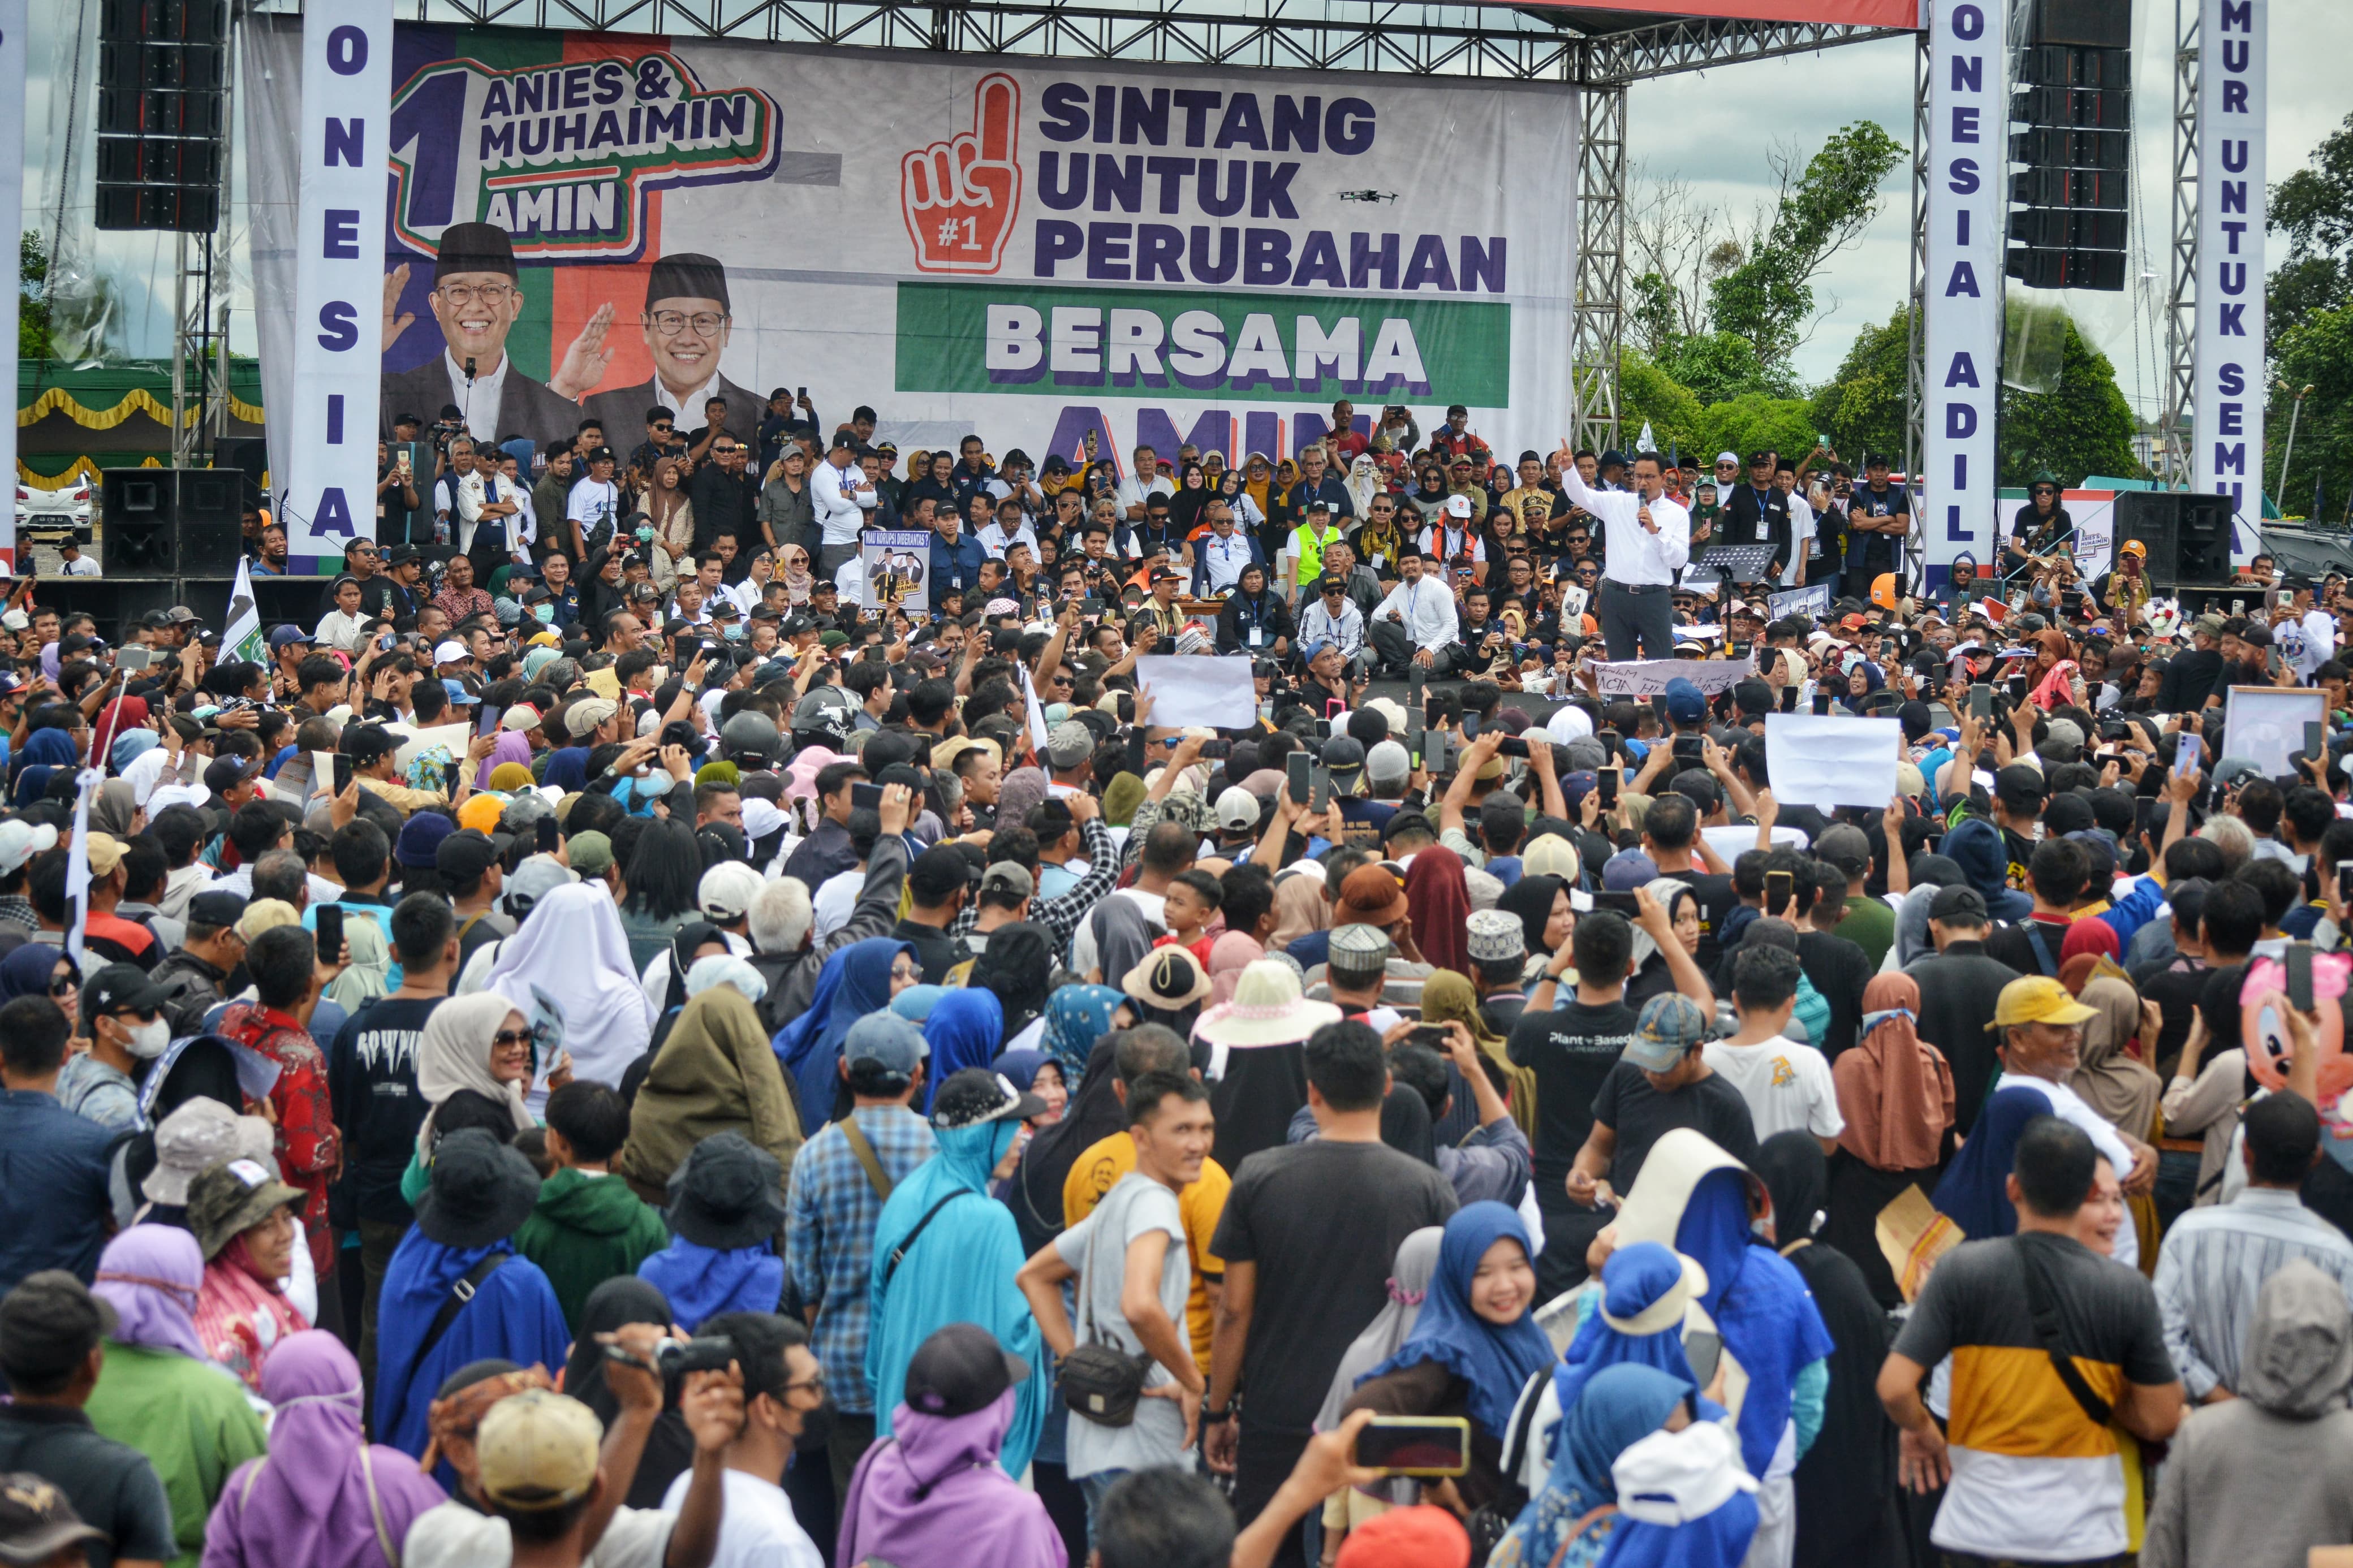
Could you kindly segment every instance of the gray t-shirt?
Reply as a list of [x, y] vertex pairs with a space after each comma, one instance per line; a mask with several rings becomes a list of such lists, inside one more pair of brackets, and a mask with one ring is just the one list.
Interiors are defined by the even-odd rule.
[[[1160, 1303], [1183, 1336], [1191, 1279], [1182, 1215], [1176, 1193], [1142, 1172], [1130, 1172], [1110, 1189], [1086, 1219], [1062, 1232], [1054, 1243], [1064, 1261], [1080, 1271], [1080, 1303], [1072, 1321], [1081, 1343], [1101, 1338], [1133, 1355], [1148, 1355], [1122, 1310], [1127, 1249], [1134, 1241], [1157, 1230], [1168, 1237], [1160, 1277]], [[1072, 1412], [1068, 1418], [1068, 1473], [1072, 1480], [1100, 1472], [1175, 1465], [1190, 1468], [1191, 1457], [1183, 1441], [1185, 1422], [1182, 1404], [1164, 1398], [1142, 1399], [1131, 1426], [1107, 1427]], [[1175, 1379], [1155, 1359], [1145, 1377], [1146, 1388], [1163, 1386]]]

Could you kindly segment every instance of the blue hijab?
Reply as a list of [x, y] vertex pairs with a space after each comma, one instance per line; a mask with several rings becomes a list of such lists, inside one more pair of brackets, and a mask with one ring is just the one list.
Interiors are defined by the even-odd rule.
[[[956, 1129], [935, 1129], [936, 1151], [895, 1187], [878, 1217], [874, 1234], [869, 1335], [865, 1361], [880, 1437], [891, 1436], [892, 1414], [902, 1405], [906, 1369], [917, 1349], [937, 1330], [954, 1322], [975, 1322], [1033, 1367], [1043, 1366], [1043, 1335], [1014, 1278], [1026, 1260], [1011, 1210], [987, 1194], [992, 1172], [1015, 1142], [1020, 1123], [1006, 1119]], [[1014, 1416], [997, 1458], [1006, 1473], [1018, 1479], [1029, 1467], [1047, 1417], [1052, 1380], [1039, 1374], [1017, 1387]], [[892, 1255], [944, 1199], [949, 1201], [892, 1270]]]
[[1506, 1536], [1515, 1550], [1499, 1549], [1493, 1561], [1545, 1568], [1559, 1560], [1560, 1568], [1588, 1568], [1605, 1549], [1617, 1520], [1609, 1519], [1573, 1537], [1577, 1522], [1597, 1508], [1616, 1502], [1612, 1467], [1620, 1453], [1661, 1426], [1694, 1392], [1692, 1382], [1651, 1366], [1621, 1363], [1595, 1373], [1583, 1398], [1562, 1420], [1561, 1441], [1546, 1480], [1515, 1518]]
[[1526, 1383], [1554, 1359], [1549, 1340], [1527, 1312], [1509, 1326], [1497, 1326], [1473, 1311], [1469, 1296], [1481, 1258], [1497, 1240], [1512, 1239], [1534, 1260], [1526, 1228], [1514, 1210], [1496, 1201], [1482, 1201], [1459, 1209], [1446, 1223], [1438, 1262], [1419, 1317], [1398, 1352], [1367, 1373], [1358, 1383], [1426, 1362], [1438, 1362], [1469, 1384], [1468, 1410], [1475, 1424], [1498, 1441], [1508, 1433], [1513, 1410]]
[[40, 943], [25, 943], [0, 960], [0, 1003], [27, 995], [47, 995], [57, 963], [65, 956], [58, 948]]
[[585, 789], [586, 783], [586, 764], [589, 751], [585, 747], [572, 746], [550, 752], [542, 773], [542, 783], [569, 793]]
[[144, 729], [133, 729], [123, 731], [111, 745], [108, 755], [111, 771], [119, 774], [142, 754], [160, 744], [160, 740], [154, 731]]
[[1034, 1089], [1037, 1074], [1041, 1068], [1055, 1060], [1045, 1052], [1035, 1049], [1022, 1049], [1005, 1052], [990, 1064], [993, 1069], [1005, 1077], [1018, 1089], [1026, 1093]]
[[704, 1321], [720, 1314], [739, 1310], [775, 1313], [784, 1292], [784, 1261], [766, 1242], [723, 1252], [674, 1235], [666, 1248], [641, 1260], [636, 1275], [657, 1288], [669, 1299], [673, 1321], [691, 1334]]
[[1751, 1475], [1764, 1477], [1792, 1411], [1795, 1380], [1802, 1370], [1836, 1348], [1801, 1276], [1772, 1248], [1751, 1243], [1747, 1172], [1720, 1167], [1701, 1177], [1686, 1202], [1676, 1233], [1676, 1250], [1699, 1261], [1708, 1275], [1708, 1289], [1699, 1300], [1717, 1327], [1725, 1348], [1737, 1360], [1751, 1379], [1736, 1425], [1744, 1462]]
[[1598, 1310], [1580, 1326], [1555, 1374], [1554, 1382], [1565, 1431], [1567, 1418], [1577, 1407], [1588, 1382], [1617, 1365], [1640, 1365], [1692, 1384], [1695, 1381], [1683, 1345], [1681, 1321], [1651, 1335], [1630, 1335], [1609, 1325], [1602, 1314], [1623, 1321], [1636, 1317], [1663, 1297], [1683, 1277], [1683, 1261], [1673, 1250], [1656, 1242], [1641, 1242], [1615, 1250], [1601, 1271], [1602, 1295]]
[[927, 1019], [932, 1009], [949, 993], [948, 988], [939, 985], [920, 984], [906, 988], [892, 998], [890, 1009], [893, 1014], [919, 1026]]
[[1112, 1030], [1112, 1020], [1118, 1008], [1129, 1001], [1124, 993], [1112, 986], [1094, 984], [1067, 984], [1053, 991], [1046, 1009], [1046, 1049], [1061, 1068], [1066, 1083], [1076, 1083], [1082, 1076], [1094, 1044]]
[[427, 1447], [428, 1406], [443, 1381], [454, 1371], [473, 1362], [499, 1358], [522, 1366], [563, 1364], [571, 1337], [548, 1278], [530, 1260], [514, 1255], [480, 1282], [472, 1299], [427, 1355], [421, 1353], [426, 1332], [454, 1287], [474, 1266], [493, 1251], [513, 1252], [510, 1238], [466, 1250], [433, 1241], [413, 1226], [388, 1263], [380, 1302], [375, 1427], [379, 1441], [420, 1458]]
[[928, 1116], [938, 1085], [957, 1070], [988, 1067], [1000, 1052], [1004, 1020], [1001, 1003], [992, 992], [967, 988], [950, 991], [935, 1002], [922, 1028], [928, 1049], [923, 1112]]
[[913, 951], [911, 943], [889, 938], [872, 938], [842, 947], [825, 961], [807, 1009], [779, 1030], [771, 1043], [795, 1091], [802, 1127], [813, 1131], [831, 1121], [838, 1092], [840, 1048], [851, 1026], [867, 1014], [886, 1010], [892, 1001], [891, 971], [898, 954]]
[[1989, 1239], [2015, 1234], [2017, 1215], [2006, 1194], [2006, 1179], [2012, 1170], [2017, 1144], [2027, 1124], [2037, 1116], [2051, 1115], [2051, 1101], [2037, 1090], [2022, 1087], [1998, 1088], [1987, 1100], [1969, 1134], [1936, 1188], [1932, 1200], [1935, 1209], [1950, 1218], [1968, 1240]]

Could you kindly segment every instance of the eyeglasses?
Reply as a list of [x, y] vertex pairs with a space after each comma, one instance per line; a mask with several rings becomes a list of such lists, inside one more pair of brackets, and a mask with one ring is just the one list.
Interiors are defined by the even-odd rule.
[[804, 1390], [815, 1391], [821, 1394], [827, 1385], [827, 1379], [820, 1370], [805, 1379], [788, 1382], [783, 1385], [783, 1391], [787, 1393]]
[[691, 315], [674, 310], [651, 312], [648, 318], [658, 331], [667, 336], [675, 336], [690, 324], [697, 334], [707, 336], [716, 331], [729, 319], [725, 314], [711, 312], [696, 312]]
[[493, 1035], [491, 1043], [495, 1049], [528, 1047], [533, 1041], [533, 1033], [528, 1029], [519, 1030], [501, 1030]]
[[518, 292], [512, 286], [493, 284], [485, 286], [448, 285], [440, 286], [437, 291], [451, 304], [462, 307], [479, 303], [492, 307], [501, 306]]

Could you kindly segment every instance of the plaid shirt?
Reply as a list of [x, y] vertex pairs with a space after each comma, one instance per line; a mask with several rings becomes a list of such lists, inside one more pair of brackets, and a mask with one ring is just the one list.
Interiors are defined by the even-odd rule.
[[[1033, 898], [1028, 920], [1047, 929], [1051, 934], [1053, 951], [1058, 959], [1066, 954], [1079, 924], [1116, 885], [1122, 866], [1120, 854], [1113, 849], [1107, 827], [1099, 815], [1082, 825], [1082, 852], [1090, 869], [1073, 889], [1052, 898]], [[950, 937], [961, 938], [974, 930], [980, 910], [977, 897], [967, 900], [949, 927]]]
[[[872, 1241], [883, 1203], [839, 1123], [825, 1126], [805, 1144], [792, 1163], [788, 1186], [786, 1268], [796, 1294], [816, 1316], [810, 1340], [838, 1407], [851, 1414], [872, 1415], [873, 1402], [865, 1366], [869, 1331]], [[896, 1185], [935, 1150], [933, 1131], [923, 1119], [903, 1107], [860, 1107], [852, 1113], [887, 1177]]]

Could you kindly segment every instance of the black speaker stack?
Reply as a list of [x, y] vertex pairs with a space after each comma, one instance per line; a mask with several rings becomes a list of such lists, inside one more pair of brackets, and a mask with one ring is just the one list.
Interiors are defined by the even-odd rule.
[[2145, 569], [2154, 593], [2170, 595], [2186, 587], [2218, 587], [2227, 584], [2232, 573], [2231, 544], [2232, 505], [2230, 497], [2175, 491], [2121, 491], [2115, 505], [2115, 536], [2117, 541], [2137, 540], [2147, 549]]
[[229, 78], [229, 0], [100, 0], [96, 226], [100, 229], [178, 231], [210, 235], [218, 226], [223, 186], [222, 150]]
[[2033, 288], [2121, 290], [2125, 286], [2128, 245], [2132, 19], [2130, 0], [2037, 0], [2012, 100], [2011, 163], [2024, 166], [2012, 174], [2008, 276]]

